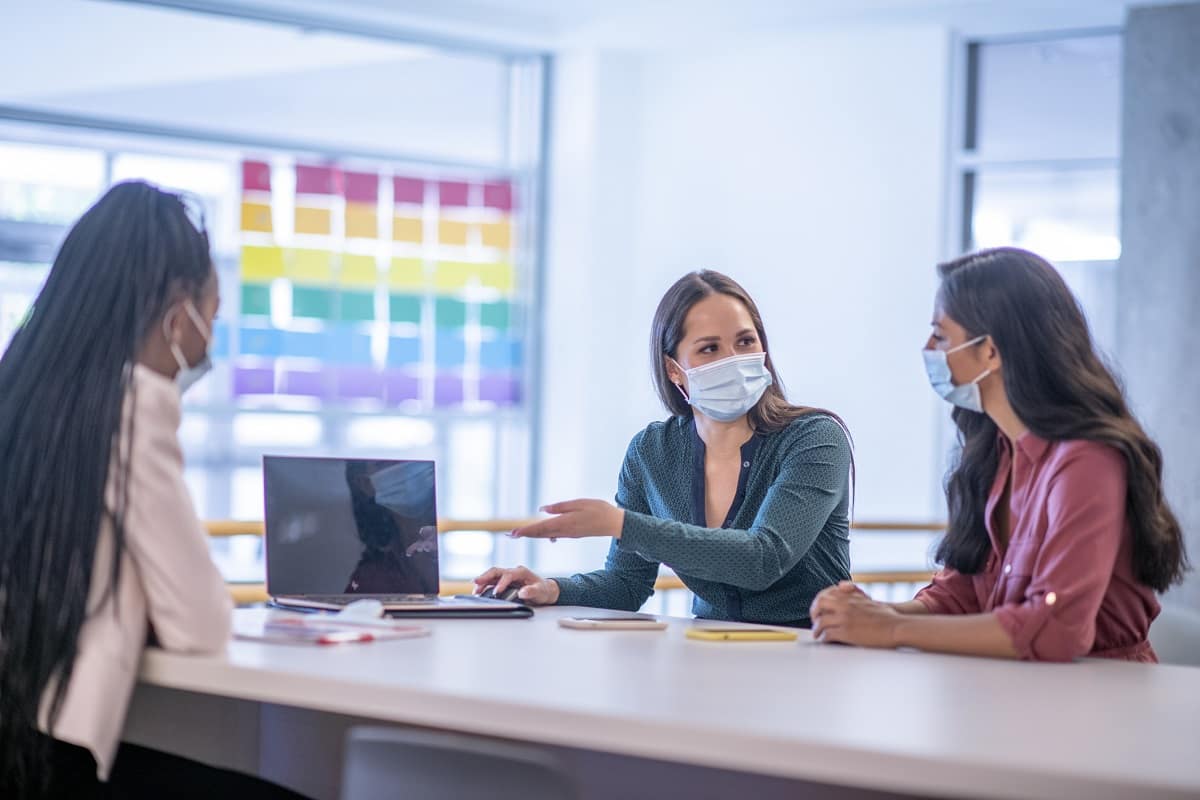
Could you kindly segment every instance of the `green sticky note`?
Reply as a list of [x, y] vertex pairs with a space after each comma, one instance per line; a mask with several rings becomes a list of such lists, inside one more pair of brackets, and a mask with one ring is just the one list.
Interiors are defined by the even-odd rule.
[[293, 299], [292, 304], [293, 316], [298, 317], [322, 319], [332, 319], [334, 315], [333, 308], [334, 293], [326, 289], [296, 285], [293, 289]]
[[438, 328], [462, 328], [466, 322], [466, 304], [462, 301], [446, 298], [437, 298], [435, 308], [435, 323]]
[[401, 294], [391, 294], [390, 299], [390, 305], [389, 318], [392, 323], [410, 323], [419, 324], [421, 319], [422, 301], [421, 296]]
[[507, 329], [510, 324], [510, 304], [506, 302], [481, 303], [480, 312], [480, 323], [482, 327], [498, 329]]
[[340, 297], [340, 319], [346, 321], [371, 321], [375, 319], [374, 292], [356, 291], [342, 291]]
[[270, 286], [263, 284], [243, 283], [241, 287], [241, 315], [270, 316]]

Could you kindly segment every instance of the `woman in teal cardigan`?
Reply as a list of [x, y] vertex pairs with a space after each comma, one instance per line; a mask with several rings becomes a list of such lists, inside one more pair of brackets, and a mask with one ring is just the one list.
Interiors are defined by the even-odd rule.
[[849, 578], [849, 512], [853, 463], [848, 433], [840, 418], [828, 411], [791, 405], [786, 400], [768, 353], [766, 336], [756, 304], [739, 284], [719, 273], [707, 270], [687, 274], [669, 289], [656, 310], [651, 337], [652, 361], [657, 392], [673, 417], [651, 424], [631, 440], [619, 478], [615, 505], [602, 500], [581, 498], [544, 507], [553, 516], [513, 531], [515, 537], [548, 538], [613, 537], [604, 569], [567, 578], [543, 579], [526, 568], [493, 568], [476, 578], [478, 588], [493, 585], [498, 596], [515, 584], [520, 600], [535, 605], [560, 603], [635, 611], [651, 596], [660, 563], [670, 566], [695, 595], [693, 610], [697, 617], [809, 627], [809, 606], [818, 591]]

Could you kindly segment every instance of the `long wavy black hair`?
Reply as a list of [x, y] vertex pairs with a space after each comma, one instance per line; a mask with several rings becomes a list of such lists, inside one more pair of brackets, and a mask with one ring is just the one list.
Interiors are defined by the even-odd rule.
[[[1162, 494], [1162, 453], [1132, 415], [1119, 384], [1097, 352], [1083, 312], [1062, 277], [1049, 263], [1032, 253], [1014, 248], [998, 248], [967, 255], [938, 266], [942, 281], [937, 301], [943, 312], [966, 330], [969, 339], [989, 334], [1004, 363], [1001, 372], [1006, 395], [1016, 415], [1032, 433], [1046, 440], [1087, 440], [1105, 443], [1121, 452], [1128, 464], [1127, 516], [1133, 531], [1135, 574], [1140, 581], [1160, 592], [1179, 581], [1188, 567], [1181, 527]], [[949, 509], [949, 529], [936, 551], [937, 561], [965, 573], [978, 573], [984, 566], [991, 546], [985, 527], [985, 506], [999, 463], [997, 426], [989, 416], [960, 408], [953, 411], [961, 448], [945, 484]]]
[[[76, 656], [78, 635], [85, 619], [101, 523], [109, 520], [114, 538], [111, 565], [95, 565], [108, 579], [105, 597], [117, 587], [124, 544], [132, 422], [121, 428], [124, 397], [131, 388], [131, 368], [148, 336], [162, 336], [161, 322], [169, 306], [187, 296], [197, 302], [213, 268], [203, 223], [193, 224], [182, 199], [143, 182], [114, 185], [70, 230], [29, 313], [0, 360], [0, 785], [27, 785], [41, 773], [45, 755], [35, 731], [44, 694], [51, 733], [62, 706]], [[113, 481], [115, 502], [105, 503], [106, 486]]]

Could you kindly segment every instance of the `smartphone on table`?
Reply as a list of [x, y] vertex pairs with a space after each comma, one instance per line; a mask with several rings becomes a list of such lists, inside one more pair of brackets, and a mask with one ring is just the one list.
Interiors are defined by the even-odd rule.
[[663, 630], [669, 627], [667, 623], [649, 615], [641, 614], [631, 614], [629, 615], [619, 615], [579, 617], [564, 617], [557, 620], [560, 627], [584, 630]]

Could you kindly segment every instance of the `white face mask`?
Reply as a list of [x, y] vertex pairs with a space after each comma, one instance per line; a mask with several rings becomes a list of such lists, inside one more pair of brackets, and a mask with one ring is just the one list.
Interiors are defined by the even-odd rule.
[[212, 365], [208, 352], [211, 342], [211, 332], [189, 298], [183, 306], [184, 311], [193, 323], [205, 342], [205, 353], [196, 365], [189, 365], [178, 342], [173, 339], [170, 328], [170, 313], [165, 316], [163, 322], [163, 329], [173, 356], [180, 368], [175, 378], [181, 394], [185, 392], [211, 370]]
[[978, 413], [983, 413], [983, 409], [979, 382], [992, 373], [992, 369], [987, 369], [970, 382], [960, 385], [954, 385], [948, 361], [948, 355], [983, 341], [988, 336], [982, 335], [949, 350], [922, 350], [929, 381], [934, 391], [945, 400], [956, 406]]
[[736, 420], [751, 410], [774, 380], [765, 366], [766, 353], [754, 353], [740, 356], [733, 356], [709, 364], [685, 370], [676, 360], [671, 360], [686, 374], [688, 381], [688, 391], [680, 390], [687, 402], [698, 411], [715, 420], [725, 422]]

